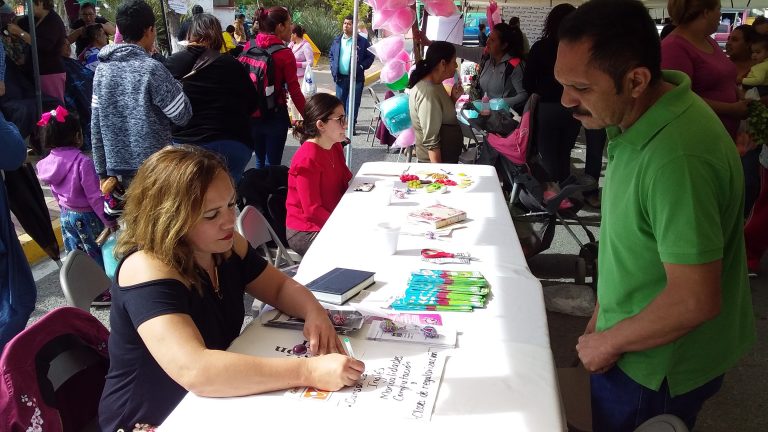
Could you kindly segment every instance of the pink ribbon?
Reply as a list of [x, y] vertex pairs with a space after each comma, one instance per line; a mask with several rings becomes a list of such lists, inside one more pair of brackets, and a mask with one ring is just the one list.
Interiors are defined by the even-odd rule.
[[67, 110], [61, 106], [57, 106], [56, 109], [42, 114], [41, 119], [37, 123], [38, 126], [47, 126], [51, 118], [57, 119], [56, 121], [63, 124], [68, 114], [69, 114]]

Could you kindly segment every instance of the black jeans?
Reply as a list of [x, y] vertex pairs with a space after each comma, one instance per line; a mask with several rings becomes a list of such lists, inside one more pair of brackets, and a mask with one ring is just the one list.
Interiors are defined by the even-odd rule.
[[537, 144], [539, 153], [542, 159], [542, 164], [549, 176], [549, 181], [559, 182], [565, 180], [570, 174], [570, 155], [581, 127], [580, 122], [574, 118], [570, 112], [559, 103], [544, 102], [539, 104], [536, 123]]

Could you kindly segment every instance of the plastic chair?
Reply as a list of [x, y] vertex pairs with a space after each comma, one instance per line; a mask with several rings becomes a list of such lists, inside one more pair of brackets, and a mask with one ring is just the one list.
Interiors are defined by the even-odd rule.
[[[281, 260], [285, 262], [287, 266], [293, 266], [297, 263], [290, 255], [287, 249], [261, 213], [254, 206], [245, 206], [236, 221], [236, 230], [255, 248], [261, 248], [267, 260], [277, 268], [281, 268]], [[267, 245], [268, 241], [272, 241], [278, 246], [274, 257]]]
[[634, 432], [688, 432], [689, 430], [683, 421], [679, 418], [673, 415], [668, 414], [664, 414], [652, 418], [640, 425]]
[[107, 290], [111, 287], [112, 282], [98, 263], [84, 252], [80, 250], [74, 250], [68, 254], [63, 266], [60, 268], [60, 282], [67, 304], [90, 313], [91, 302], [100, 294]]
[[380, 102], [378, 95], [375, 92], [372, 87], [367, 87], [367, 88], [373, 100], [374, 106], [373, 115], [370, 121], [369, 126], [366, 137], [366, 141], [368, 141], [372, 133], [374, 134], [374, 139], [370, 141], [373, 148], [376, 138], [375, 133], [381, 120], [380, 113], [378, 106]]
[[109, 365], [109, 356], [107, 348], [109, 332], [97, 319], [88, 313], [73, 307], [61, 307], [50, 312], [20, 333], [6, 345], [0, 361], [0, 430], [11, 432], [42, 430], [47, 432], [98, 431], [98, 407]]

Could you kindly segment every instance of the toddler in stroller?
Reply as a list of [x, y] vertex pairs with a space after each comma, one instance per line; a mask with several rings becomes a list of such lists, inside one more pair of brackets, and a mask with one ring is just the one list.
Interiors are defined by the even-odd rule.
[[[479, 146], [480, 152], [487, 151], [490, 145], [499, 155], [494, 164], [509, 198], [510, 211], [519, 229], [520, 241], [527, 259], [548, 249], [551, 245], [557, 224], [562, 225], [579, 246], [580, 251], [576, 266], [576, 284], [583, 284], [588, 273], [596, 280], [597, 244], [595, 237], [577, 214], [582, 206], [581, 201], [576, 199], [576, 194], [593, 189], [596, 185], [591, 181], [587, 182], [572, 176], [560, 183], [539, 181], [548, 177], [540, 163], [535, 136], [535, 118], [539, 96], [534, 94], [529, 97], [522, 116], [501, 107], [491, 106], [491, 115], [475, 115], [479, 107], [473, 103], [467, 103], [460, 113], [460, 118], [474, 135], [475, 130], [485, 138]], [[584, 243], [571, 228], [572, 223], [580, 225], [586, 234], [588, 242]]]

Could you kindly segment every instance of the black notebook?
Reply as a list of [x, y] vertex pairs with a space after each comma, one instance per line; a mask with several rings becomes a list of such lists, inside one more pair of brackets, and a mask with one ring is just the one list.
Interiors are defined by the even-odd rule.
[[338, 305], [342, 304], [362, 290], [374, 283], [374, 273], [364, 271], [341, 268], [335, 268], [307, 284], [306, 286], [314, 295], [319, 301]]

